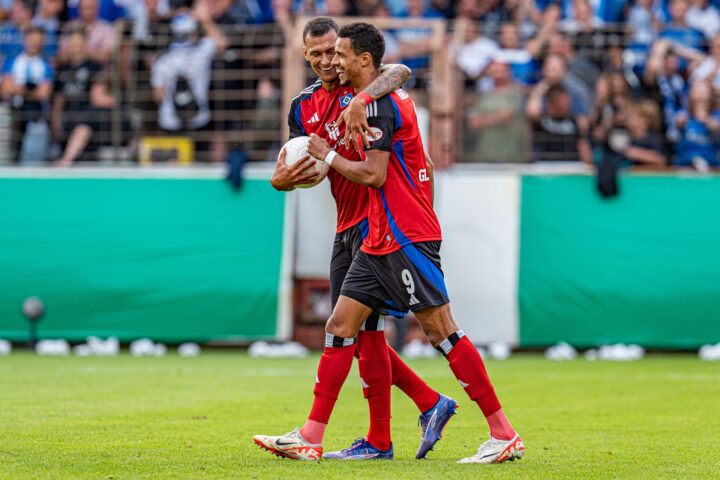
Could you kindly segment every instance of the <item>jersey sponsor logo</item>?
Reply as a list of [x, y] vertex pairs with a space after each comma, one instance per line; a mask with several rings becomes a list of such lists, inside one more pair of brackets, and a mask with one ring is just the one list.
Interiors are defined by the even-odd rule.
[[420, 169], [419, 172], [418, 178], [420, 182], [425, 182], [429, 181], [429, 177], [427, 171], [427, 169]]
[[415, 286], [414, 281], [412, 275], [408, 269], [403, 269], [401, 275], [403, 282], [406, 286], [406, 291], [410, 294], [409, 305], [411, 306], [415, 305], [419, 303], [419, 301], [414, 294], [415, 290]]
[[383, 132], [380, 128], [376, 127], [370, 127], [369, 131], [367, 132], [371, 138], [372, 141], [376, 141], [380, 140], [383, 136]]
[[395, 92], [401, 100], [405, 100], [405, 99], [409, 98], [409, 94], [405, 91], [402, 89], [396, 89]]
[[305, 123], [310, 124], [319, 122], [319, 117], [317, 112], [315, 112], [313, 116]]
[[349, 105], [349, 104], [353, 97], [351, 92], [339, 99], [340, 107], [343, 108]]
[[338, 128], [334, 120], [333, 122], [325, 124], [325, 129], [329, 137], [332, 141], [337, 141], [339, 137], [340, 133]]

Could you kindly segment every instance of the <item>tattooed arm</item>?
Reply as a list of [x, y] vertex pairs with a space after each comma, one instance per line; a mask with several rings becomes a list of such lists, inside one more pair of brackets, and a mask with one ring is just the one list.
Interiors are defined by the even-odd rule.
[[[347, 108], [342, 111], [336, 122], [337, 127], [346, 124], [345, 137], [345, 145], [351, 140], [359, 151], [358, 136], [362, 139], [363, 145], [369, 146], [369, 142], [365, 133], [369, 128], [365, 111], [366, 103], [362, 98], [355, 96], [350, 103]], [[368, 94], [374, 101], [394, 91], [402, 86], [410, 77], [412, 72], [409, 68], [401, 64], [390, 64], [381, 66], [381, 74], [367, 86], [363, 92]]]

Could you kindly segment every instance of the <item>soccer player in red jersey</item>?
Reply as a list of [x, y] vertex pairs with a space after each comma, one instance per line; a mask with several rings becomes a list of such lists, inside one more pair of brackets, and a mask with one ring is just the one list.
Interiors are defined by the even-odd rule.
[[[316, 158], [322, 158], [335, 170], [354, 182], [371, 187], [370, 196], [369, 234], [355, 258], [344, 281], [340, 296], [326, 327], [336, 345], [354, 338], [364, 320], [374, 308], [392, 299], [399, 308], [410, 308], [419, 320], [431, 343], [445, 355], [454, 374], [470, 398], [478, 404], [489, 425], [490, 439], [479, 446], [477, 454], [461, 459], [461, 463], [495, 463], [522, 458], [524, 444], [509, 422], [502, 409], [478, 352], [453, 319], [441, 269], [439, 252], [442, 230], [432, 209], [422, 147], [413, 102], [406, 93], [398, 91], [375, 101], [367, 107], [372, 139], [364, 162], [350, 161], [337, 152], [321, 137], [313, 135], [308, 152]], [[384, 50], [383, 35], [372, 25], [359, 23], [346, 26], [340, 30], [333, 63], [337, 68], [341, 84], [352, 86], [356, 92], [361, 91], [377, 76]], [[338, 392], [351, 366], [353, 352], [348, 347], [340, 347], [334, 352], [323, 354], [334, 358], [333, 364], [321, 362], [317, 374], [320, 381], [334, 385]], [[313, 409], [331, 409], [326, 400], [316, 394]]]
[[[325, 454], [325, 458], [392, 458], [390, 434], [390, 382], [396, 385], [414, 401], [421, 412], [420, 421], [423, 428], [423, 437], [418, 452], [419, 457], [425, 456], [439, 438], [442, 429], [455, 411], [456, 402], [432, 389], [409, 368], [386, 342], [383, 329], [383, 319], [378, 315], [398, 310], [392, 305], [384, 303], [370, 312], [355, 339], [339, 339], [329, 334], [326, 338], [326, 351], [348, 348], [356, 351], [364, 394], [369, 401], [371, 420], [367, 441], [381, 452], [373, 455], [363, 452], [354, 456], [354, 445], [345, 451]], [[337, 126], [336, 118], [352, 103], [360, 106], [360, 118], [352, 118], [349, 124], [366, 125], [365, 110], [366, 102], [361, 98], [355, 98], [352, 87], [340, 87], [337, 73], [331, 62], [335, 53], [338, 25], [329, 17], [318, 17], [308, 23], [303, 31], [304, 54], [320, 79], [293, 98], [288, 116], [290, 138], [311, 134], [319, 134], [352, 161], [362, 161], [360, 154], [348, 141], [349, 135]], [[368, 187], [353, 182], [331, 169], [328, 174], [338, 213], [336, 236], [333, 248], [330, 273], [332, 306], [336, 304], [344, 278], [368, 231]], [[278, 437], [256, 436], [254, 440], [258, 445], [280, 455], [302, 459], [313, 459], [320, 456], [322, 437], [337, 395], [333, 383], [317, 382], [314, 393], [330, 407], [313, 409], [308, 423], [302, 430]], [[277, 190], [290, 190], [297, 184], [314, 180], [313, 176], [301, 173], [315, 160], [300, 161], [288, 168], [281, 153], [271, 183]], [[400, 88], [409, 75], [409, 69], [401, 65], [383, 66], [384, 73], [367, 87], [365, 94], [378, 98]], [[320, 361], [332, 362], [330, 354]]]

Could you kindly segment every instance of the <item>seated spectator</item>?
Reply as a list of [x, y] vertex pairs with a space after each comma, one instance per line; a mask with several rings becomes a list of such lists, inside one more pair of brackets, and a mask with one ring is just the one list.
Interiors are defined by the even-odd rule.
[[475, 143], [472, 161], [485, 162], [529, 162], [527, 126], [523, 110], [524, 96], [520, 87], [513, 82], [510, 66], [499, 56], [491, 64], [486, 71], [493, 81], [493, 90], [482, 95], [468, 116], [468, 128], [472, 133]]
[[720, 13], [714, 5], [710, 4], [709, 0], [692, 0], [692, 4], [685, 16], [687, 26], [703, 33], [708, 41], [720, 32]]
[[676, 123], [680, 131], [680, 139], [677, 144], [676, 155], [671, 163], [676, 166], [693, 166], [699, 170], [704, 171], [709, 166], [720, 166], [718, 159], [718, 147], [720, 135], [720, 119], [718, 115], [712, 113], [713, 93], [709, 82], [699, 80], [692, 85], [689, 96], [689, 110], [678, 113]]
[[41, 162], [45, 160], [49, 129], [46, 122], [49, 102], [53, 87], [53, 71], [48, 61], [43, 58], [41, 54], [44, 43], [44, 33], [42, 29], [33, 27], [27, 31], [24, 50], [21, 54], [5, 59], [2, 66], [2, 82], [0, 86], [0, 95], [4, 101], [9, 103], [14, 112], [15, 130], [18, 134], [15, 139], [22, 139], [19, 158], [21, 163], [30, 162]]
[[[112, 22], [125, 17], [125, 11], [122, 7], [123, 0], [98, 0], [98, 18], [106, 22]], [[68, 14], [68, 18], [73, 19], [83, 19], [82, 4], [82, 0], [67, 0]]]
[[[571, 100], [569, 92], [559, 83], [548, 87], [544, 85], [540, 87], [544, 89], [541, 95], [539, 88], [534, 90], [526, 108], [526, 112], [533, 125], [533, 148], [535, 159], [542, 161], [577, 161], [578, 159], [587, 164], [591, 164], [592, 158], [590, 145], [587, 139], [587, 130], [581, 119], [576, 118], [571, 109]], [[545, 103], [544, 107], [537, 107]], [[545, 98], [532, 98], [540, 96]]]
[[[155, 100], [159, 104], [158, 123], [161, 129], [170, 132], [177, 132], [185, 130], [196, 131], [203, 129], [210, 130], [211, 116], [209, 101], [209, 92], [212, 62], [216, 53], [225, 49], [228, 42], [217, 26], [212, 22], [209, 11], [197, 8], [194, 13], [198, 20], [192, 16], [183, 14], [173, 19], [171, 23], [171, 29], [175, 39], [167, 52], [159, 57], [153, 66], [152, 71], [151, 83]], [[198, 146], [197, 151], [208, 151], [207, 138]], [[201, 36], [199, 31], [198, 19], [208, 35]]]
[[58, 161], [58, 165], [67, 166], [73, 163], [84, 150], [92, 138], [94, 130], [98, 129], [96, 120], [99, 112], [92, 109], [99, 104], [107, 105], [107, 101], [91, 103], [91, 97], [98, 97], [96, 80], [103, 67], [88, 58], [84, 33], [79, 30], [69, 34], [67, 41], [68, 62], [58, 69], [56, 91], [53, 101], [52, 116], [52, 129], [56, 139], [67, 137], [67, 145], [62, 158]]
[[[86, 37], [88, 50], [90, 59], [101, 65], [106, 66], [110, 60], [116, 45], [116, 37], [113, 25], [98, 17], [99, 7], [98, 0], [79, 0], [79, 18], [70, 22], [65, 26], [68, 32], [80, 29], [84, 30]], [[67, 34], [61, 40], [59, 62], [64, 63], [68, 61], [67, 40]]]

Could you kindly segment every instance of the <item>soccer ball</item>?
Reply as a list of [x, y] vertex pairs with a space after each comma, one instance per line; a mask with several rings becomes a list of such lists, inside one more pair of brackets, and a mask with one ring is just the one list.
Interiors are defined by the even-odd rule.
[[[281, 150], [286, 152], [284, 161], [287, 166], [291, 166], [308, 154], [307, 150], [310, 137], [306, 136], [301, 136], [292, 139], [283, 146]], [[329, 165], [322, 160], [315, 158], [316, 161], [314, 165], [306, 169], [303, 173], [319, 173], [320, 175], [314, 183], [302, 184], [296, 186], [299, 188], [310, 188], [320, 183], [326, 176], [329, 170]]]

